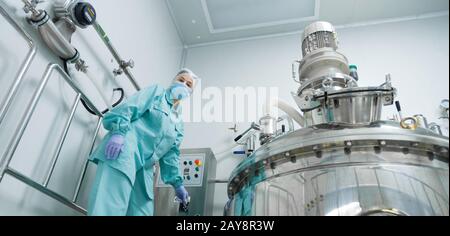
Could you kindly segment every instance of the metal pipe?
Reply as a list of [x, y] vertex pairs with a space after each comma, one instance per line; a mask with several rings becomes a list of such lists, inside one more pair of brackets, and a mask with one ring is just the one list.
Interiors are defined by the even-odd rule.
[[66, 81], [76, 93], [81, 94], [81, 97], [94, 112], [97, 116], [102, 117], [103, 117], [103, 115], [101, 111], [96, 107], [90, 99], [88, 99], [84, 93], [79, 87], [65, 72], [59, 65], [55, 64], [53, 64], [54, 69], [60, 72], [60, 73]]
[[238, 142], [240, 140], [248, 133], [252, 130], [260, 130], [260, 126], [258, 125], [254, 122], [253, 122], [250, 127], [251, 128], [249, 128], [240, 135], [233, 140], [236, 142]]
[[2, 181], [5, 171], [7, 170], [10, 163], [29, 123], [38, 103], [42, 94], [53, 71], [55, 70], [59, 71], [68, 84], [79, 94], [94, 111], [99, 117], [103, 117], [103, 115], [93, 104], [81, 91], [59, 65], [55, 64], [49, 64], [35, 93], [31, 101], [28, 106], [25, 114], [22, 119], [20, 123], [21, 124], [17, 129], [13, 138], [7, 147], [5, 154], [0, 160], [0, 182]]
[[43, 24], [38, 27], [38, 31], [46, 44], [51, 50], [54, 53], [61, 58], [65, 60], [74, 60], [78, 55], [77, 51], [73, 45], [65, 38], [53, 22], [49, 19]]
[[6, 169], [6, 173], [27, 185], [39, 191], [44, 194], [61, 203], [69, 207], [74, 210], [79, 212], [85, 215], [87, 215], [87, 211], [81, 207], [77, 205], [72, 203], [71, 201], [49, 189], [39, 184], [15, 170], [10, 168]]
[[51, 166], [43, 184], [44, 187], [47, 187], [52, 176], [57, 162], [66, 139], [77, 109], [80, 102], [81, 94], [78, 94], [76, 97], [70, 114], [60, 138], [60, 140], [57, 147], [52, 159]]
[[[83, 183], [88, 166], [89, 162], [89, 160], [86, 160], [82, 171], [78, 180], [74, 195], [72, 201], [73, 202], [75, 203], [77, 201], [81, 187], [82, 183]], [[98, 121], [92, 142], [91, 141], [91, 146], [90, 150], [89, 155], [91, 155], [94, 149], [95, 143], [97, 139], [101, 126], [102, 122], [103, 119], [101, 117]]]
[[136, 90], [140, 91], [141, 89], [135, 78], [132, 73], [129, 69], [129, 63], [126, 63], [120, 56], [107, 35], [101, 26], [98, 22], [99, 21], [95, 21], [93, 25], [96, 31], [115, 59], [119, 65], [122, 70], [123, 70], [125, 74], [136, 89]]
[[290, 116], [286, 114], [286, 115], [281, 116], [278, 121], [279, 122], [280, 122], [284, 120], [286, 120], [288, 124], [289, 132], [293, 132], [294, 130], [294, 123], [292, 118], [290, 117], [292, 116]]
[[16, 31], [20, 33], [27, 42], [30, 48], [29, 52], [27, 54], [26, 58], [21, 65], [20, 69], [16, 76], [15, 81], [8, 91], [9, 91], [3, 104], [0, 108], [0, 124], [2, 123], [12, 103], [13, 98], [17, 95], [18, 88], [21, 83], [33, 60], [37, 52], [37, 48], [32, 39], [18, 24], [6, 11], [3, 7], [0, 6], [0, 14], [14, 27]]
[[288, 115], [298, 124], [302, 127], [304, 127], [306, 123], [305, 119], [296, 109], [291, 106], [286, 102], [279, 99], [272, 99], [269, 104], [268, 102], [265, 107], [267, 115], [272, 113], [272, 107], [276, 107], [284, 112]]

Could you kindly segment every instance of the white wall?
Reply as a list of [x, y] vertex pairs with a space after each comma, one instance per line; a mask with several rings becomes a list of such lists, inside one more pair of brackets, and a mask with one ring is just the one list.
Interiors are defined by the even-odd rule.
[[[391, 72], [394, 86], [399, 90], [398, 99], [402, 102], [405, 115], [424, 114], [431, 121], [439, 121], [438, 107], [442, 99], [448, 98], [449, 90], [449, 73], [448, 69], [449, 57], [449, 19], [448, 15], [443, 17], [350, 28], [343, 28], [338, 30], [339, 37], [341, 42], [340, 49], [349, 59], [351, 63], [359, 65], [360, 86], [374, 86], [381, 85], [385, 80], [385, 75]], [[270, 87], [274, 86], [279, 87], [280, 97], [295, 105], [290, 95], [290, 91], [297, 91], [298, 85], [291, 79], [291, 62], [301, 56], [300, 35], [285, 36], [189, 48], [186, 64], [203, 78], [203, 88], [214, 86], [221, 88], [228, 86], [232, 87], [261, 86]], [[242, 157], [230, 156], [232, 150], [221, 153], [233, 144], [233, 138], [238, 135], [227, 129], [234, 124], [220, 123], [192, 123], [186, 125], [186, 138], [184, 144], [184, 148], [195, 148], [212, 147], [219, 159], [218, 174], [218, 179], [227, 179], [233, 169]], [[227, 200], [226, 193], [226, 185], [217, 185], [215, 199], [215, 214], [220, 216]], [[385, 108], [383, 118], [391, 117], [396, 112], [394, 106]], [[249, 124], [238, 124], [240, 132], [246, 129]], [[446, 124], [448, 134], [448, 120]]]
[[[136, 0], [127, 2], [125, 7], [110, 0], [91, 0], [98, 13], [98, 20], [110, 37], [115, 46], [124, 59], [133, 58], [137, 66], [132, 71], [143, 88], [156, 83], [168, 85], [179, 68], [183, 47], [164, 0]], [[75, 95], [58, 75], [53, 75], [10, 166], [39, 182], [43, 181], [56, 145]], [[35, 91], [46, 66], [51, 62], [58, 63], [59, 59], [50, 53], [38, 36], [35, 29], [26, 23], [21, 2], [16, 0], [5, 0], [0, 2], [34, 39], [38, 47], [38, 52], [20, 88], [19, 93], [7, 118], [0, 127], [0, 154], [3, 155], [25, 109]], [[95, 119], [80, 105], [76, 114], [76, 118], [67, 138], [67, 145], [63, 149], [52, 180], [49, 187], [71, 199], [82, 166], [87, 157], [92, 133], [95, 128]], [[77, 213], [6, 175], [0, 186], [0, 215], [77, 215]], [[119, 76], [115, 82], [111, 71], [118, 66], [92, 27], [78, 32], [74, 35], [73, 43], [101, 82], [106, 92], [112, 97], [112, 89], [122, 84], [129, 95], [135, 91], [125, 76]], [[25, 41], [0, 17], [0, 68], [2, 72], [0, 79], [0, 101], [2, 101], [27, 51]], [[79, 203], [85, 207], [87, 203], [87, 196], [95, 169], [91, 165], [88, 177], [81, 194]], [[88, 93], [98, 106], [103, 110], [102, 102], [89, 84], [83, 81], [84, 85], [88, 87]], [[47, 1], [39, 6], [47, 10], [51, 1]]]

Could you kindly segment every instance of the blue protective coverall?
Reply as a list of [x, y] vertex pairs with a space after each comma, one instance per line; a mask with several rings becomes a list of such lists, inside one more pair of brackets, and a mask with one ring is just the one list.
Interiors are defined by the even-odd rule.
[[[137, 93], [105, 115], [103, 122], [104, 128], [110, 131], [105, 137], [103, 141], [89, 158], [98, 165], [96, 178], [89, 199], [88, 214], [92, 216], [153, 216], [153, 190], [154, 164], [159, 161], [161, 177], [164, 183], [169, 184], [176, 188], [184, 184], [179, 168], [180, 152], [179, 148], [184, 135], [184, 130], [181, 118], [181, 108], [175, 108], [167, 90], [159, 86], [153, 86]], [[110, 137], [115, 134], [119, 134], [125, 137], [125, 145], [117, 160], [106, 160], [105, 149]]]

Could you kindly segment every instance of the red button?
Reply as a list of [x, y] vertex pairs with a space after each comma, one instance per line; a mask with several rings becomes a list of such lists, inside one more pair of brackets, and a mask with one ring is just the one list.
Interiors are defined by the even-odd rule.
[[201, 166], [202, 164], [201, 160], [195, 160], [195, 164], [198, 166]]

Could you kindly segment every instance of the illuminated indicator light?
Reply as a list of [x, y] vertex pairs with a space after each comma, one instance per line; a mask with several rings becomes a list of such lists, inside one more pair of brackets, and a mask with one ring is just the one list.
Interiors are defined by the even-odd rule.
[[195, 160], [195, 164], [198, 166], [201, 166], [202, 164], [201, 160]]

